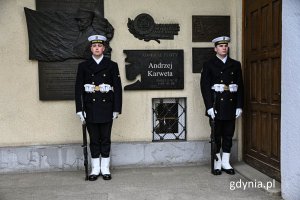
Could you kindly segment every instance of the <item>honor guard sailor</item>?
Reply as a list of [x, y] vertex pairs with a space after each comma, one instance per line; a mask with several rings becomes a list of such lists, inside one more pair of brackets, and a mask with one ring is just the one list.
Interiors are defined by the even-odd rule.
[[104, 180], [111, 180], [111, 174], [109, 169], [110, 163], [111, 135], [113, 120], [118, 118], [118, 115], [121, 114], [122, 102], [122, 89], [119, 71], [117, 63], [103, 56], [103, 52], [105, 51], [106, 37], [102, 35], [93, 35], [88, 37], [91, 47], [92, 57], [86, 61], [82, 62], [78, 66], [75, 88], [76, 113], [80, 118], [82, 122], [86, 124], [90, 140], [91, 164], [92, 170], [88, 178], [91, 181], [95, 181], [101, 174]]
[[[228, 43], [230, 42], [230, 38], [226, 36], [222, 36], [211, 40], [214, 44], [214, 51], [216, 52], [216, 56], [204, 63], [201, 74], [201, 82], [200, 80], [201, 91], [206, 109], [206, 114], [211, 120], [214, 119], [215, 129], [215, 140], [217, 148], [216, 153], [217, 159], [214, 160], [214, 175], [220, 175], [222, 170], [231, 175], [236, 174], [229, 162], [232, 143], [232, 138], [234, 134], [236, 118], [240, 117], [243, 107], [244, 96], [243, 88], [244, 90], [241, 66], [240, 62], [233, 59], [228, 56]], [[215, 111], [213, 107], [214, 103], [214, 94], [216, 99], [215, 106]], [[222, 155], [221, 157], [220, 150], [222, 148]]]

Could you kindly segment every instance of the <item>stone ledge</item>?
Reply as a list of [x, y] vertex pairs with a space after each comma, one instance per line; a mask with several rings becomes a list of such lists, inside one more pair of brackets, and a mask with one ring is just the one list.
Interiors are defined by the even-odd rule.
[[[204, 140], [202, 141], [191, 141], [169, 142], [132, 142], [112, 143], [111, 150], [111, 167], [138, 167], [161, 166], [195, 165], [210, 162], [210, 145], [208, 141]], [[81, 170], [84, 168], [83, 161], [83, 156], [81, 144], [68, 144], [64, 145], [31, 146], [19, 147], [4, 147], [0, 148], [0, 173], [21, 172], [52, 171], [64, 171]], [[232, 151], [232, 159], [233, 161], [237, 160], [237, 144], [234, 140]]]

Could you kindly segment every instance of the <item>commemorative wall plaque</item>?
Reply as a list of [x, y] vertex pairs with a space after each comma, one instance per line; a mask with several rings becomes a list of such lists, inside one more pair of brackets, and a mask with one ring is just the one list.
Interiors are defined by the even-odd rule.
[[67, 62], [63, 62], [59, 63], [55, 62], [39, 62], [39, 70], [38, 68], [39, 76], [39, 96], [40, 100], [69, 100], [74, 99], [74, 85], [76, 77], [78, 62], [78, 60], [68, 60]]
[[[74, 100], [75, 94], [74, 95], [76, 74], [78, 64], [86, 59], [90, 58], [91, 54], [89, 47], [88, 36], [95, 34], [102, 34], [106, 36], [109, 42], [113, 38], [114, 29], [107, 19], [104, 18], [104, 0], [62, 0], [58, 1], [48, 0], [36, 0], [36, 10], [24, 8], [27, 24], [29, 44], [29, 60], [38, 60], [39, 82], [39, 94], [40, 100]], [[106, 48], [105, 56], [110, 57], [111, 47]]]
[[211, 42], [214, 38], [225, 35], [230, 37], [230, 16], [200, 16], [194, 15], [196, 16], [192, 16], [192, 42]]
[[160, 39], [169, 40], [174, 39], [174, 35], [178, 35], [179, 30], [180, 30], [179, 24], [156, 24], [154, 20], [150, 15], [146, 13], [142, 13], [137, 16], [133, 21], [129, 17], [127, 25], [130, 33], [131, 33], [137, 38], [141, 40], [147, 41], [154, 40], [159, 43], [160, 43]]
[[209, 60], [211, 58], [216, 55], [214, 48], [193, 48], [192, 51], [193, 70], [192, 68], [193, 73], [201, 73], [202, 68], [205, 61]]
[[125, 86], [123, 90], [149, 90], [172, 89], [184, 89], [184, 65], [183, 50], [125, 50], [123, 51], [127, 56], [125, 62], [127, 63], [125, 67], [126, 71], [126, 78], [134, 83]]

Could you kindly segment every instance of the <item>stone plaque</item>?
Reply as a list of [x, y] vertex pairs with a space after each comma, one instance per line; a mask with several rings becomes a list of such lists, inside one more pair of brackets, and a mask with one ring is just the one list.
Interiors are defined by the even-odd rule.
[[193, 73], [201, 73], [202, 68], [205, 61], [209, 60], [211, 58], [216, 55], [214, 48], [193, 48], [192, 51], [193, 69]]
[[184, 89], [184, 65], [183, 50], [124, 50], [124, 52], [127, 56], [125, 60], [126, 64], [126, 78], [131, 81], [134, 81], [134, 83], [125, 86], [124, 89], [127, 90], [140, 90], [163, 89]]
[[39, 100], [73, 100], [75, 96], [74, 92], [75, 88], [75, 83], [78, 64], [78, 60], [70, 60], [63, 62], [39, 62]]
[[192, 42], [210, 42], [215, 38], [221, 36], [229, 36], [230, 38], [230, 16], [192, 16]]

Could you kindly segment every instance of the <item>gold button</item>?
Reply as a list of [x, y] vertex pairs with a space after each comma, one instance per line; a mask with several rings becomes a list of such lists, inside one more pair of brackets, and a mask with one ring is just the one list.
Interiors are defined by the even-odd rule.
[[103, 103], [104, 102], [107, 100], [103, 99]]
[[94, 84], [94, 82], [91, 83]]
[[230, 82], [233, 83], [233, 81]]
[[223, 101], [223, 98], [221, 98], [221, 101]]
[[97, 100], [93, 99], [94, 102]]
[[222, 70], [220, 73], [223, 74]]
[[229, 100], [232, 101], [232, 99]]
[[219, 81], [222, 83], [223, 83], [223, 80]]
[[234, 73], [235, 72], [231, 72], [232, 76]]
[[107, 74], [103, 74], [104, 78], [106, 75]]
[[91, 75], [94, 76], [94, 74]]

